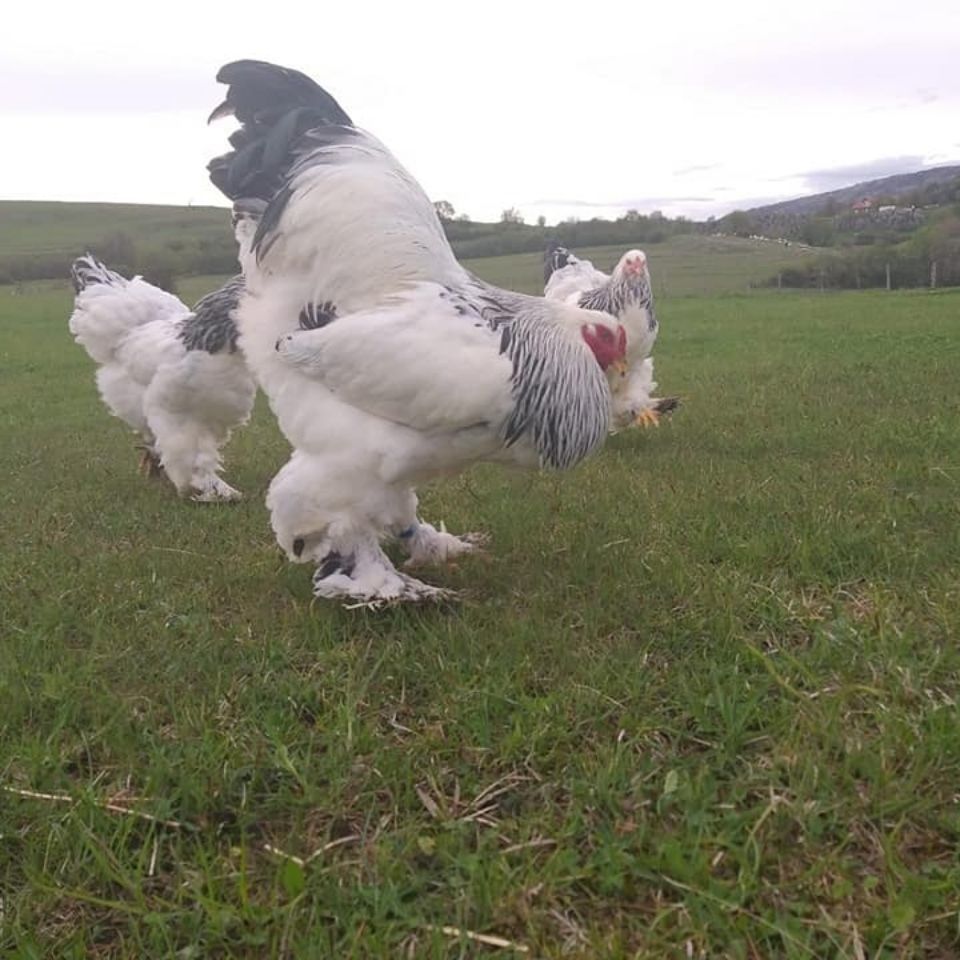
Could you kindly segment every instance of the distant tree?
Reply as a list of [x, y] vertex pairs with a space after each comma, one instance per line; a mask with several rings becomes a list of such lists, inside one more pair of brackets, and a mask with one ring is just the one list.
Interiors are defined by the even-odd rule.
[[442, 220], [453, 220], [456, 212], [454, 206], [448, 201], [443, 200], [434, 202], [434, 206], [438, 217]]
[[104, 236], [94, 244], [88, 247], [94, 255], [116, 269], [126, 268], [127, 271], [135, 269], [138, 263], [138, 253], [136, 243], [130, 235], [121, 231]]
[[832, 246], [835, 239], [835, 229], [831, 219], [813, 218], [806, 221], [800, 231], [802, 241], [812, 246]]
[[546, 226], [546, 220], [545, 216], [541, 214], [538, 217], [536, 222], [538, 227], [543, 228]]
[[747, 237], [754, 233], [754, 226], [753, 221], [750, 215], [744, 211], [740, 210], [736, 210], [731, 213], [725, 218], [726, 224], [726, 229], [731, 233], [737, 236]]
[[947, 269], [954, 272], [960, 269], [960, 218], [948, 214], [917, 233], [911, 244], [913, 252], [924, 261], [937, 261], [940, 265], [942, 276], [946, 276]]
[[461, 213], [456, 217], [456, 221], [465, 223], [470, 221], [470, 216], [465, 213]]
[[661, 221], [665, 219], [664, 215], [661, 210], [655, 210], [651, 212], [650, 217], [651, 220]]
[[637, 209], [632, 208], [627, 210], [622, 219], [628, 222], [637, 222], [641, 220], [642, 216]]
[[500, 218], [500, 223], [511, 224], [524, 224], [524, 219], [518, 208], [512, 207], [502, 211]]
[[176, 264], [175, 260], [157, 251], [146, 256], [139, 269], [147, 281], [172, 293], [176, 293]]

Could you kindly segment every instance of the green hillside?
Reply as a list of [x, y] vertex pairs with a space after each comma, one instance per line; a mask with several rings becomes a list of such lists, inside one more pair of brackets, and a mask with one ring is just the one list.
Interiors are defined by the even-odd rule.
[[182, 240], [185, 232], [193, 239], [220, 242], [230, 229], [229, 211], [225, 208], [103, 203], [74, 203], [43, 201], [0, 201], [0, 256], [72, 253], [117, 233], [127, 233], [134, 242], [149, 248], [160, 247]]
[[90, 249], [121, 270], [143, 272], [162, 281], [177, 273], [200, 272], [231, 272], [236, 262], [228, 209], [212, 207], [188, 207], [132, 204], [0, 201], [0, 282], [65, 276], [72, 258]]

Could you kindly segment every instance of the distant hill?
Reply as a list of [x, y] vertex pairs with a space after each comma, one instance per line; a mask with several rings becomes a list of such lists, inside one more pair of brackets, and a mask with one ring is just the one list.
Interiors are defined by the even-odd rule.
[[745, 212], [757, 217], [774, 214], [787, 214], [806, 216], [819, 214], [831, 205], [831, 201], [838, 207], [846, 207], [863, 198], [882, 198], [901, 199], [916, 191], [922, 191], [934, 185], [949, 183], [960, 176], [960, 165], [939, 167], [862, 182], [835, 190], [753, 208]]
[[67, 276], [72, 258], [89, 250], [122, 272], [140, 272], [162, 283], [180, 272], [233, 273], [237, 266], [229, 209], [216, 207], [38, 201], [0, 201], [0, 282]]
[[126, 233], [135, 243], [150, 247], [161, 247], [169, 241], [179, 241], [187, 234], [191, 239], [221, 240], [230, 234], [230, 214], [227, 208], [199, 206], [171, 206], [140, 204], [33, 201], [0, 201], [0, 254], [43, 255], [53, 253], [72, 253], [117, 233]]
[[795, 199], [732, 212], [711, 225], [712, 230], [744, 237], [757, 236], [803, 242], [816, 248], [852, 245], [889, 244], [902, 242], [948, 214], [953, 205], [960, 202], [960, 165], [950, 165], [861, 182], [842, 188]]

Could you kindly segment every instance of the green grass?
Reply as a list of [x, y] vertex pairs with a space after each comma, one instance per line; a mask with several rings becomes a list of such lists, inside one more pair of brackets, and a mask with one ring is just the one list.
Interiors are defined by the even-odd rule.
[[[262, 495], [287, 450], [264, 405], [228, 448], [227, 478], [249, 496], [233, 509], [179, 502], [166, 485], [138, 478], [129, 435], [98, 403], [91, 364], [66, 334], [67, 295], [50, 291], [15, 297], [0, 288], [0, 434], [5, 480], [0, 496], [0, 659], [0, 949], [19, 957], [462, 957], [511, 954], [440, 934], [443, 925], [502, 936], [540, 957], [955, 957], [959, 954], [960, 554], [960, 296], [951, 293], [666, 298], [656, 364], [663, 392], [684, 395], [686, 405], [660, 430], [619, 435], [592, 461], [569, 476], [536, 476], [483, 468], [424, 490], [425, 517], [492, 533], [492, 559], [469, 559], [431, 578], [468, 593], [459, 608], [352, 612], [311, 601], [309, 569], [287, 565], [273, 544]], [[108, 802], [181, 824], [177, 827], [108, 810]], [[63, 802], [14, 794], [10, 788], [70, 797]]]

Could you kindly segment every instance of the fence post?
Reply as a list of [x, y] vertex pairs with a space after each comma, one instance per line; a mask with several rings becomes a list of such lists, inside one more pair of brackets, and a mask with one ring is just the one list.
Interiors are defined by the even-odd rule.
[[937, 283], [937, 261], [933, 260], [931, 263], [930, 276], [930, 288], [935, 290]]
[[886, 290], [889, 291], [891, 290], [891, 274], [890, 265], [888, 262], [886, 265]]

